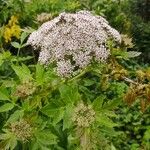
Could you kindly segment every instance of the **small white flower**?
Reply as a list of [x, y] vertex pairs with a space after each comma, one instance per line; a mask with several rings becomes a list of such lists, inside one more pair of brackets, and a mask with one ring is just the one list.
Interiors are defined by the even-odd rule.
[[71, 61], [59, 61], [57, 64], [57, 70], [56, 68], [58, 75], [60, 75], [62, 77], [70, 77], [70, 76], [73, 72], [73, 67], [70, 62]]
[[[109, 38], [113, 39], [117, 42], [121, 42], [121, 37], [118, 31], [114, 29], [108, 24], [107, 20], [100, 16], [93, 16], [90, 12], [86, 11], [80, 11], [74, 14], [66, 13], [62, 13], [57, 17], [52, 20], [45, 23], [36, 31], [31, 34], [26, 44], [32, 45], [34, 49], [39, 49], [41, 50], [39, 58], [39, 61], [44, 64], [47, 64], [55, 62], [57, 63], [57, 71], [58, 75], [65, 77], [72, 76], [75, 72], [88, 66], [94, 58], [97, 62], [105, 62], [110, 54], [109, 50], [105, 47], [106, 42]], [[65, 65], [64, 67], [61, 65]]]

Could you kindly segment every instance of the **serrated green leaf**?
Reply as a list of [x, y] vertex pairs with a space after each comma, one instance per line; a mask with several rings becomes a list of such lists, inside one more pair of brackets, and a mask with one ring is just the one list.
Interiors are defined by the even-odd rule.
[[11, 57], [11, 53], [8, 51], [4, 51], [6, 52], [2, 52], [0, 55], [0, 67], [4, 62], [4, 61], [9, 59]]
[[92, 95], [92, 93], [87, 87], [80, 85], [79, 87], [80, 91], [82, 91], [85, 95], [87, 99], [91, 99], [95, 96]]
[[4, 62], [3, 57], [2, 59], [0, 56], [0, 67]]
[[1, 133], [0, 138], [2, 141], [0, 143], [0, 149], [4, 149], [9, 150], [7, 149], [11, 150], [15, 150], [13, 149], [15, 148], [17, 144], [17, 140], [14, 134], [13, 134], [9, 132], [8, 132], [4, 134], [2, 134]]
[[106, 114], [100, 114], [96, 116], [96, 120], [99, 124], [101, 126], [105, 126], [109, 128], [113, 128], [114, 127], [118, 125], [114, 123], [113, 123], [111, 119], [110, 119], [106, 116], [104, 115]]
[[107, 96], [102, 95], [98, 97], [93, 101], [92, 105], [95, 111], [96, 110], [100, 110], [102, 107], [104, 100], [106, 97]]
[[[117, 132], [113, 129], [115, 128], [111, 128], [109, 127], [104, 126], [100, 128], [100, 132], [104, 133], [111, 137], [114, 136], [118, 135], [117, 134]], [[118, 130], [118, 132], [119, 132], [119, 131]]]
[[3, 92], [0, 88], [0, 101], [3, 100], [4, 101], [5, 100], [9, 100], [9, 98], [7, 94], [3, 89]]
[[68, 103], [72, 102], [71, 96], [72, 94], [70, 87], [66, 85], [62, 85], [59, 89], [61, 96], [61, 98], [65, 100], [66, 104], [68, 101]]
[[21, 81], [32, 80], [32, 76], [30, 71], [28, 67], [26, 65], [22, 64], [22, 66], [18, 66], [12, 65], [12, 67], [15, 72]]
[[127, 54], [128, 54], [128, 58], [132, 58], [137, 57], [142, 54], [140, 53], [142, 52], [132, 51], [128, 51]]
[[0, 107], [0, 114], [2, 112], [6, 112], [14, 108], [14, 104], [10, 103], [7, 103], [1, 106]]
[[4, 140], [9, 139], [11, 135], [7, 133], [3, 133], [5, 134], [0, 134], [0, 140]]
[[145, 130], [144, 137], [142, 137], [146, 140], [150, 140], [150, 126], [148, 126], [146, 132]]
[[9, 51], [5, 51], [2, 53], [4, 58], [6, 59], [10, 58], [11, 54], [11, 52]]
[[9, 145], [10, 149], [10, 150], [14, 150], [17, 145], [17, 139], [15, 137], [11, 137], [13, 138], [9, 139], [10, 147]]
[[45, 79], [44, 78], [44, 67], [42, 65], [38, 64], [36, 66], [36, 81], [37, 85], [42, 85], [43, 84]]
[[7, 126], [8, 124], [18, 120], [19, 119], [23, 117], [24, 113], [24, 111], [22, 110], [16, 110], [9, 118], [6, 123]]
[[14, 57], [10, 60], [13, 62], [17, 62], [17, 61], [21, 62], [25, 61], [30, 60], [34, 57], [31, 56], [26, 56], [28, 57], [22, 57], [16, 58], [18, 57]]
[[80, 101], [80, 95], [78, 91], [77, 85], [73, 83], [70, 85], [64, 85], [60, 86], [59, 90], [60, 92], [61, 97], [63, 100], [65, 104], [74, 103], [78, 101], [79, 99]]
[[117, 117], [117, 113], [116, 115], [114, 111], [107, 110], [103, 110], [105, 111], [102, 111], [106, 116], [111, 117]]
[[57, 136], [53, 134], [49, 131], [47, 130], [48, 131], [44, 130], [42, 131], [37, 131], [35, 134], [36, 138], [39, 144], [40, 143], [44, 145], [50, 145], [58, 143], [57, 142]]
[[[7, 88], [8, 87], [14, 87], [15, 83], [15, 81], [11, 80], [4, 80], [2, 86]], [[7, 96], [8, 98], [9, 95], [5, 93]]]
[[61, 108], [56, 111], [58, 112], [56, 112], [54, 117], [53, 118], [53, 123], [52, 121], [53, 125], [55, 125], [63, 119], [64, 113], [64, 108]]
[[120, 104], [121, 104], [122, 100], [121, 98], [116, 98], [118, 99], [113, 99], [110, 101], [109, 101], [103, 105], [103, 109], [110, 110], [114, 109], [115, 108]]
[[38, 150], [39, 148], [39, 144], [37, 142], [33, 141], [31, 144], [30, 149], [33, 150]]
[[52, 103], [49, 104], [41, 109], [41, 112], [48, 116], [48, 117], [52, 117], [53, 119], [53, 124], [57, 124], [59, 121], [63, 119], [64, 111], [64, 107], [59, 107]]
[[74, 109], [72, 108], [74, 108], [73, 105], [70, 104], [67, 106], [66, 107], [63, 120], [63, 130], [68, 129], [69, 129], [72, 124], [72, 120], [71, 120], [73, 112]]

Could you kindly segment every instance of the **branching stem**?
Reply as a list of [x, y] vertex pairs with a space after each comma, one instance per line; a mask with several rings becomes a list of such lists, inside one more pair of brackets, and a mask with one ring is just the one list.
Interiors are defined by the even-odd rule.
[[126, 82], [131, 83], [135, 85], [139, 85], [139, 83], [134, 81], [131, 79], [124, 76], [122, 77]]

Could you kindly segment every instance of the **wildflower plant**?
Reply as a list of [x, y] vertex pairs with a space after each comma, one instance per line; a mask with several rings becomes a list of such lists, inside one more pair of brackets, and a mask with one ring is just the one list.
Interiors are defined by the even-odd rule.
[[[67, 13], [63, 13], [54, 19], [43, 24], [38, 30], [33, 32], [28, 38], [27, 45], [32, 45], [34, 49], [40, 49], [39, 60], [38, 64], [27, 65], [26, 58], [25, 60], [19, 56], [13, 57], [10, 53], [6, 52], [0, 54], [0, 72], [5, 73], [11, 72], [5, 79], [1, 74], [0, 89], [0, 118], [2, 123], [0, 126], [0, 149], [10, 150], [18, 149], [41, 150], [59, 149], [78, 150], [99, 150], [114, 149], [115, 147], [110, 139], [119, 135], [114, 127], [119, 126], [114, 121], [117, 115], [114, 111], [122, 102], [125, 97], [126, 102], [135, 100], [137, 96], [130, 98], [130, 92], [125, 93], [129, 87], [133, 87], [134, 92], [138, 93], [138, 98], [141, 97], [149, 96], [148, 83], [145, 82], [149, 80], [148, 71], [142, 72], [143, 75], [139, 75], [141, 80], [140, 81], [138, 75], [135, 80], [128, 78], [129, 72], [120, 62], [139, 55], [138, 53], [124, 51], [116, 45], [121, 42], [121, 37], [119, 33], [109, 25], [105, 19], [99, 16], [94, 16], [89, 12], [85, 11], [81, 11], [74, 14]], [[26, 35], [22, 33], [20, 43], [10, 43], [19, 50], [26, 45], [24, 42]], [[144, 87], [147, 88], [146, 93], [141, 86], [143, 80], [144, 82]], [[136, 90], [135, 86], [131, 86], [130, 84], [138, 85], [140, 87]], [[107, 41], [111, 39], [113, 41]], [[5, 66], [7, 61], [7, 67]]]
[[5, 25], [3, 33], [3, 37], [4, 37], [6, 43], [11, 42], [12, 38], [14, 37], [18, 39], [19, 39], [21, 33], [21, 29], [19, 25], [18, 26], [19, 21], [18, 23], [18, 17], [16, 16], [11, 16], [11, 17], [7, 25]]

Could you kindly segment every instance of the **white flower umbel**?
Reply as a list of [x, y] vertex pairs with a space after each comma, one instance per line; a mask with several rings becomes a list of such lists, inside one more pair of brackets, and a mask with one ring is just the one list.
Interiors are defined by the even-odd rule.
[[62, 77], [70, 77], [70, 76], [73, 72], [73, 67], [70, 62], [71, 61], [61, 61], [57, 62], [57, 73]]
[[35, 49], [40, 49], [41, 51], [39, 57], [39, 62], [44, 64], [55, 63], [57, 64], [57, 74], [63, 77], [69, 77], [74, 74], [74, 72], [87, 67], [91, 63], [93, 59], [99, 62], [105, 62], [110, 54], [109, 50], [105, 47], [107, 39], [112, 39], [117, 42], [121, 42], [121, 37], [119, 33], [109, 25], [107, 21], [103, 17], [99, 16], [93, 16], [90, 12], [86, 11], [80, 11], [74, 14], [68, 13], [62, 13], [57, 17], [52, 20], [45, 23], [36, 31], [31, 34], [28, 39], [27, 44], [31, 45]]

